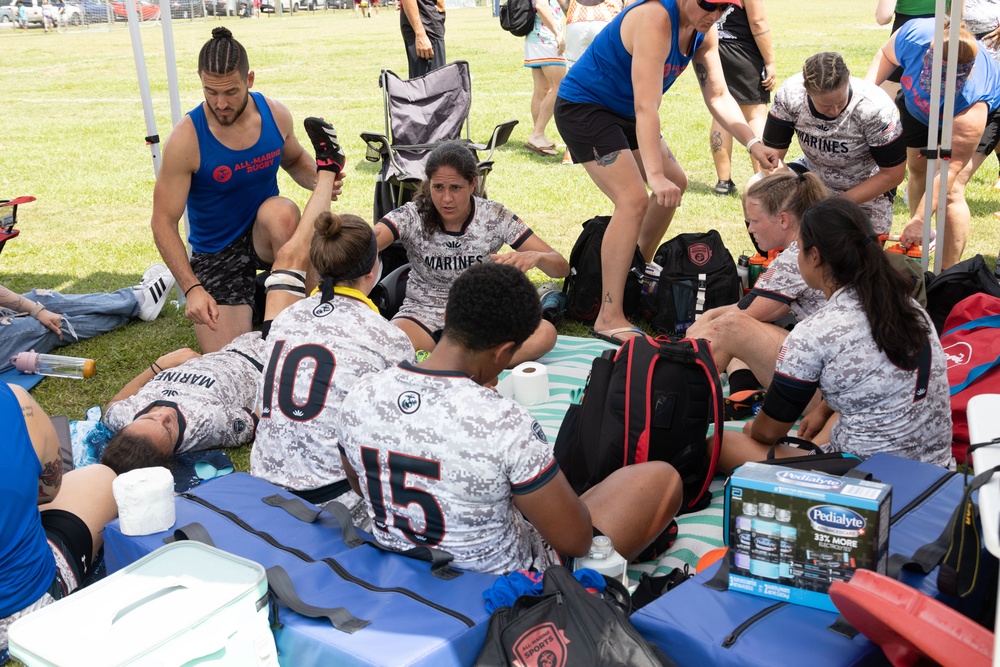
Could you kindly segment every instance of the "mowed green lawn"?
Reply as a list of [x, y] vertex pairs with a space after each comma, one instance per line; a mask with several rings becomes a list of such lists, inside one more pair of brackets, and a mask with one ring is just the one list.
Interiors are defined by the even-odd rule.
[[[0, 105], [0, 198], [34, 194], [39, 200], [20, 209], [21, 238], [8, 244], [0, 258], [0, 283], [20, 292], [40, 286], [70, 292], [109, 290], [136, 283], [145, 267], [159, 258], [148, 226], [154, 177], [128, 30], [120, 23], [112, 31], [92, 29], [60, 34], [0, 30], [2, 101]], [[304, 139], [300, 120], [312, 114], [334, 122], [349, 158], [345, 192], [335, 209], [371, 217], [375, 165], [365, 161], [360, 131], [384, 129], [378, 74], [383, 67], [405, 74], [406, 64], [395, 11], [383, 11], [378, 18], [356, 19], [350, 11], [329, 11], [255, 20], [217, 19], [173, 24], [182, 113], [203, 99], [196, 71], [197, 52], [215, 25], [227, 24], [248, 50], [256, 89], [287, 104]], [[487, 7], [449, 11], [447, 25], [447, 56], [470, 61], [473, 79], [472, 137], [484, 142], [495, 123], [515, 117], [521, 121], [508, 145], [498, 151], [489, 193], [520, 214], [541, 236], [567, 255], [583, 221], [612, 208], [579, 166], [562, 166], [557, 158], [541, 158], [522, 148], [530, 126], [531, 75], [522, 67], [522, 40], [503, 32]], [[161, 353], [196, 342], [190, 324], [170, 303], [154, 323], [135, 322], [105, 336], [67, 348], [62, 353], [96, 358], [99, 374], [90, 381], [47, 379], [33, 392], [47, 411], [81, 420], [87, 407], [103, 403]], [[689, 175], [690, 185], [671, 232], [719, 229], [734, 256], [748, 247], [738, 197], [719, 198], [710, 191], [716, 180], [707, 140], [709, 121], [693, 73], [686, 73], [665, 98], [661, 112], [663, 133]], [[805, 57], [822, 50], [840, 50], [854, 73], [863, 75], [873, 54], [889, 33], [874, 24], [871, 0], [842, 0], [836, 3], [792, 0], [768, 0], [781, 80], [798, 71]], [[981, 252], [993, 262], [998, 248], [995, 219], [997, 162], [990, 158], [969, 189], [974, 231], [966, 254]], [[165, 138], [172, 128], [160, 25], [151, 23], [141, 29], [159, 133]], [[741, 185], [751, 173], [744, 149], [737, 147], [733, 178]], [[281, 175], [281, 192], [304, 205], [308, 194]], [[898, 203], [897, 230], [902, 226], [906, 210]], [[552, 123], [549, 136], [558, 139]]]

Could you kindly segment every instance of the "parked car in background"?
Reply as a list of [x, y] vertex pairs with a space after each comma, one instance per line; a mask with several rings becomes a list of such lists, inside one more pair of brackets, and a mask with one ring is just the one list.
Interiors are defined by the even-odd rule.
[[16, 22], [16, 17], [14, 12], [10, 6], [0, 7], [0, 26], [9, 27]]
[[184, 19], [198, 17], [204, 17], [206, 12], [205, 4], [200, 0], [171, 0], [170, 5], [171, 19]]
[[[42, 3], [41, 0], [21, 0], [26, 9], [27, 22], [30, 24], [43, 25]], [[18, 9], [17, 4], [18, 0], [0, 0], [0, 7], [9, 7], [11, 12], [13, 23], [17, 24]]]
[[318, 9], [328, 9], [328, 0], [300, 0], [302, 9], [310, 11], [314, 11]]
[[[155, 20], [159, 19], [160, 13], [159, 5], [152, 0], [136, 0], [136, 10], [141, 21]], [[115, 19], [121, 21], [127, 21], [127, 15], [124, 0], [111, 0], [111, 4]]]
[[[281, 0], [282, 11], [294, 13], [299, 11], [300, 7], [304, 8], [304, 4], [300, 5], [300, 0]], [[264, 13], [275, 13], [275, 0], [261, 0], [261, 6], [260, 11]]]
[[[109, 5], [107, 0], [80, 0], [79, 5], [82, 15], [83, 21], [87, 24], [107, 23], [109, 20]], [[117, 19], [112, 10], [110, 13], [110, 20]]]
[[229, 0], [206, 0], [205, 4], [208, 14], [215, 16], [227, 16], [229, 11], [232, 11], [234, 15], [237, 10], [238, 3], [230, 3]]
[[58, 20], [66, 25], [73, 26], [80, 26], [83, 22], [82, 11], [78, 4], [66, 2], [61, 8], [57, 1], [51, 2], [56, 10], [62, 12], [62, 16]]

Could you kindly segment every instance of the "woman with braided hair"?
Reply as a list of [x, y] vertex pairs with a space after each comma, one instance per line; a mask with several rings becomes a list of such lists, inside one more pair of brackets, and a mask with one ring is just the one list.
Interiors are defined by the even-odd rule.
[[[800, 223], [798, 265], [805, 283], [827, 295], [828, 304], [796, 325], [779, 351], [773, 379], [760, 412], [742, 433], [725, 433], [720, 466], [729, 471], [747, 461], [763, 460], [769, 448], [787, 433], [819, 388], [824, 401], [803, 419], [798, 434], [831, 452], [847, 451], [865, 457], [881, 451], [946, 467], [951, 463], [952, 422], [944, 353], [928, 316], [910, 296], [907, 283], [886, 257], [862, 208], [842, 196], [821, 201], [805, 212]], [[801, 455], [801, 450], [778, 445], [777, 457]]]

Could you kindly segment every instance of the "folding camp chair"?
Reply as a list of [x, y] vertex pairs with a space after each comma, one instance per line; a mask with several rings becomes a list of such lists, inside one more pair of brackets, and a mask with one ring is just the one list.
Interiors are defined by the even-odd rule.
[[367, 145], [366, 160], [383, 163], [376, 182], [373, 212], [375, 221], [410, 200], [424, 178], [424, 165], [429, 152], [441, 143], [458, 140], [466, 143], [478, 159], [481, 152], [487, 155], [479, 164], [477, 196], [486, 197], [486, 177], [493, 167], [492, 155], [495, 149], [507, 142], [518, 120], [509, 120], [496, 126], [489, 141], [484, 144], [473, 143], [470, 138], [471, 80], [468, 62], [456, 61], [420, 77], [403, 81], [392, 71], [382, 70], [379, 81], [383, 94], [386, 133], [364, 132], [360, 135]]
[[35, 201], [35, 197], [29, 196], [24, 196], [11, 200], [0, 200], [0, 208], [11, 207], [10, 213], [0, 215], [0, 251], [1, 253], [7, 241], [19, 235], [20, 230], [14, 228], [17, 221], [17, 207], [22, 204], [29, 203]]

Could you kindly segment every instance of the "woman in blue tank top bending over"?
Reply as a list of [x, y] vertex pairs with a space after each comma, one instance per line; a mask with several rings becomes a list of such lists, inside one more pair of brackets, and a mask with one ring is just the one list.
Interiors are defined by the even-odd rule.
[[728, 91], [718, 55], [717, 19], [731, 6], [743, 7], [741, 0], [721, 4], [704, 0], [640, 0], [630, 5], [603, 30], [562, 81], [555, 109], [556, 124], [575, 162], [583, 164], [589, 176], [614, 204], [614, 212], [602, 248], [603, 292], [602, 307], [590, 333], [616, 343], [641, 333], [627, 321], [622, 309], [624, 286], [636, 242], [649, 262], [665, 232], [687, 186], [687, 176], [661, 136], [658, 112], [662, 96], [692, 60], [709, 112], [768, 170], [777, 166], [776, 152], [764, 145], [745, 122], [739, 106]]

